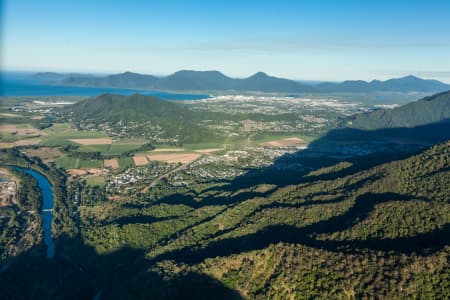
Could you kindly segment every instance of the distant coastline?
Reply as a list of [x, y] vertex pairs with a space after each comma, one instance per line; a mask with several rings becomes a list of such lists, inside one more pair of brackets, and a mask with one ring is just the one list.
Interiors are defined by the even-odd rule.
[[136, 93], [153, 96], [168, 100], [197, 100], [210, 98], [210, 95], [206, 94], [173, 93], [152, 90], [132, 89], [101, 87], [62, 86], [45, 83], [30, 79], [23, 76], [10, 76], [3, 74], [0, 87], [0, 97], [13, 96], [88, 96], [86, 97], [97, 96], [104, 93], [111, 93], [125, 95], [130, 95]]

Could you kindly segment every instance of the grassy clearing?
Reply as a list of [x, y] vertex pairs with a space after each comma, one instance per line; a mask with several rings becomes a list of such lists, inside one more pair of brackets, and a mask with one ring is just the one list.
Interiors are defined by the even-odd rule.
[[138, 149], [144, 144], [148, 142], [145, 140], [126, 140], [122, 141], [115, 141], [111, 144], [91, 145], [84, 145], [78, 148], [79, 151], [86, 152], [99, 152], [105, 155], [120, 155], [126, 152]]
[[148, 143], [148, 140], [143, 139], [139, 139], [135, 138], [137, 139], [126, 139], [115, 141], [115, 144], [120, 145], [128, 145], [132, 144], [141, 146], [142, 145]]
[[110, 146], [112, 145], [90, 145], [88, 146], [82, 146], [78, 148], [78, 151], [83, 152], [102, 152], [100, 153], [105, 154], [110, 150]]
[[114, 144], [110, 145], [109, 150], [104, 154], [113, 155], [120, 155], [125, 152], [137, 149], [141, 146], [140, 145], [126, 144]]
[[80, 160], [80, 167], [81, 169], [92, 168], [103, 168], [103, 160]]
[[41, 145], [46, 146], [53, 146], [78, 145], [68, 140], [72, 139], [95, 138], [107, 138], [106, 133], [101, 132], [79, 131], [77, 129], [73, 128], [67, 123], [57, 123], [51, 127], [44, 130], [47, 135], [48, 136], [44, 136]]
[[71, 145], [79, 146], [78, 151], [85, 152], [99, 152], [105, 155], [120, 155], [128, 151], [135, 150], [149, 141], [142, 139], [130, 139], [115, 141], [111, 144], [83, 145], [70, 140], [85, 139], [104, 139], [109, 137], [103, 132], [99, 132], [79, 131], [73, 128], [67, 123], [63, 123], [59, 124], [56, 124], [52, 127], [45, 130], [48, 135], [43, 138], [41, 145], [54, 147], [58, 146]]
[[126, 169], [126, 168], [134, 166], [133, 159], [130, 157], [124, 157], [119, 159], [119, 169], [122, 170]]
[[86, 177], [86, 184], [92, 187], [97, 186], [103, 187], [105, 184], [105, 178], [101, 176], [88, 176], [90, 177]]
[[103, 168], [103, 160], [88, 160], [68, 156], [62, 158], [57, 161], [57, 166], [62, 168], [69, 169], [78, 169], [99, 168]]
[[68, 141], [66, 137], [64, 136], [46, 136], [41, 143], [42, 146], [53, 147], [63, 146], [68, 145], [76, 145], [75, 143]]
[[180, 148], [180, 146], [177, 146], [169, 144], [157, 144], [156, 146], [155, 144], [155, 149], [163, 148], [167, 149], [165, 148]]
[[222, 148], [224, 145], [222, 143], [208, 142], [210, 143], [205, 143], [189, 144], [185, 144], [184, 147], [187, 150], [198, 150], [207, 149], [218, 148]]
[[67, 157], [63, 157], [57, 161], [57, 166], [61, 168], [68, 169], [76, 169], [80, 168], [80, 160], [79, 158]]
[[[149, 162], [150, 161], [159, 161], [171, 163], [189, 163], [195, 160], [202, 155], [198, 153], [179, 152], [175, 152], [177, 153], [160, 153], [150, 154], [146, 156]], [[135, 158], [135, 163], [136, 161], [136, 156]]]
[[135, 150], [137, 149], [148, 142], [147, 140], [139, 139], [127, 139], [125, 140], [115, 141], [111, 146], [107, 154], [112, 155], [120, 155], [125, 152]]
[[45, 129], [46, 132], [50, 134], [52, 132], [59, 132], [63, 130], [74, 130], [70, 124], [71, 123], [54, 123], [53, 126], [49, 127], [50, 128]]
[[40, 147], [36, 149], [30, 148], [22, 149], [22, 152], [28, 154], [26, 155], [31, 157], [35, 156], [40, 158], [40, 159], [46, 163], [58, 161], [57, 160], [64, 156], [66, 155], [57, 148], [49, 147]]
[[17, 124], [16, 127], [18, 129], [27, 129], [34, 128], [32, 125], [27, 123], [28, 124]]
[[14, 142], [19, 139], [16, 136], [16, 135], [6, 132], [4, 132], [0, 131], [0, 138], [1, 142], [5, 143], [9, 143]]

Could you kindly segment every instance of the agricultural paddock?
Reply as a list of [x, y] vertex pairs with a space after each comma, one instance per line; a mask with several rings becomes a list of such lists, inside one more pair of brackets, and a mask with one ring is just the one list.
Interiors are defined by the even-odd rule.
[[105, 178], [102, 176], [88, 176], [84, 179], [86, 180], [86, 184], [93, 187], [95, 186], [99, 186], [101, 187], [105, 185]]
[[304, 140], [299, 138], [293, 137], [289, 138], [287, 138], [265, 142], [260, 144], [260, 146], [265, 147], [285, 148], [296, 147], [306, 146], [308, 143]]
[[59, 149], [51, 147], [40, 147], [37, 149], [28, 148], [21, 151], [30, 157], [39, 157], [44, 163], [48, 163], [56, 161], [64, 155]]
[[104, 160], [104, 167], [114, 169], [118, 169], [119, 167], [119, 163], [118, 159], [106, 159], [108, 160]]
[[203, 149], [195, 150], [195, 152], [200, 153], [211, 153], [220, 151], [226, 149], [224, 148], [211, 148], [209, 149]]
[[45, 135], [47, 134], [43, 131], [35, 128], [29, 124], [3, 124], [1, 125], [0, 126], [0, 132], [8, 134], [12, 134], [18, 137], [33, 137]]
[[82, 169], [99, 168], [99, 169], [103, 168], [103, 160], [96, 160], [82, 159], [69, 156], [67, 156], [62, 158], [57, 161], [57, 166], [66, 169]]
[[159, 161], [169, 163], [180, 163], [184, 164], [189, 163], [197, 159], [202, 155], [198, 153], [158, 153], [156, 154], [149, 154], [146, 156], [149, 161]]
[[39, 138], [28, 138], [30, 139], [25, 139], [19, 140], [13, 143], [15, 147], [22, 146], [27, 146], [36, 145], [40, 144], [42, 140]]
[[0, 143], [0, 149], [6, 149], [14, 147], [14, 143]]
[[12, 117], [14, 118], [23, 117], [22, 115], [9, 113], [0, 113], [0, 116], [5, 117]]
[[149, 141], [143, 140], [122, 140], [118, 141], [113, 141], [107, 153], [105, 154], [112, 155], [120, 155], [123, 153], [139, 149], [142, 145], [148, 142]]
[[67, 123], [58, 123], [50, 127], [43, 130], [46, 134], [42, 141], [41, 145], [46, 146], [52, 146], [50, 147], [58, 146], [73, 145], [77, 143], [71, 141], [71, 139], [92, 139], [109, 138], [105, 133], [101, 132], [79, 131], [77, 129], [73, 128]]
[[1, 132], [12, 133], [16, 133], [17, 131], [17, 125], [11, 124], [3, 124], [1, 125], [0, 126], [0, 130]]
[[109, 152], [110, 148], [111, 145], [107, 144], [101, 144], [99, 145], [85, 145], [78, 148], [77, 151], [84, 152], [99, 152], [103, 154], [107, 154], [105, 153]]
[[157, 148], [153, 150], [151, 151], [153, 152], [183, 152], [186, 150], [183, 148]]
[[104, 175], [104, 173], [101, 169], [91, 168], [89, 169], [68, 169], [66, 170], [69, 175], [73, 176], [77, 176], [90, 175], [99, 176]]
[[82, 145], [108, 145], [112, 144], [112, 139], [110, 138], [81, 138], [77, 139], [68, 139], [69, 141]]
[[[105, 155], [115, 156], [119, 156], [127, 152], [139, 149], [139, 148], [148, 141], [144, 140], [127, 140], [113, 141], [112, 139], [111, 143], [107, 143], [95, 144], [91, 141], [89, 144], [85, 143], [80, 147], [79, 146], [78, 151], [85, 152], [99, 152]], [[76, 140], [72, 140], [72, 142], [77, 142]]]
[[118, 159], [119, 164], [119, 168], [122, 170], [126, 169], [126, 168], [134, 166], [133, 159], [130, 157], [122, 157]]
[[133, 157], [133, 161], [136, 166], [140, 166], [147, 165], [149, 162], [146, 156], [144, 155], [136, 155], [134, 156]]

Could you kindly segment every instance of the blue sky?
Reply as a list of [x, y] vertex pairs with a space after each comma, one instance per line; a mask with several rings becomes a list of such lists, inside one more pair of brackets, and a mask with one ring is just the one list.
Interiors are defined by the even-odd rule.
[[230, 76], [243, 77], [261, 70], [273, 75], [295, 79], [328, 80], [361, 79], [383, 79], [411, 74], [450, 82], [450, 0], [346, 1], [303, 1], [227, 0], [179, 1], [173, 0], [149, 1], [43, 0], [2, 0], [2, 64], [4, 69], [98, 72], [121, 72], [126, 70], [154, 74], [168, 74], [180, 69], [219, 70]]

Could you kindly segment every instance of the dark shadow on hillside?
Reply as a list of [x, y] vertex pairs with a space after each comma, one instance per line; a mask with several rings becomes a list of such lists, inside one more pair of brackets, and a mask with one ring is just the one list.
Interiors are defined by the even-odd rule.
[[[233, 190], [257, 184], [275, 184], [279, 186], [309, 182], [320, 180], [331, 180], [358, 172], [380, 164], [405, 158], [431, 145], [445, 141], [450, 139], [450, 119], [442, 122], [410, 128], [389, 128], [369, 131], [350, 128], [343, 128], [332, 130], [322, 137], [310, 143], [307, 149], [284, 155], [277, 159], [270, 165], [261, 169], [251, 170], [245, 174], [231, 181], [224, 189]], [[324, 167], [329, 167], [343, 161], [350, 162], [352, 166], [341, 170], [320, 175], [304, 177], [308, 173]]]
[[[315, 200], [312, 198], [322, 195], [330, 195], [329, 193], [324, 192], [314, 193], [307, 196], [302, 199], [296, 199], [301, 201], [294, 203], [279, 202], [275, 201], [270, 203], [261, 205], [244, 217], [248, 220], [256, 216], [265, 210], [269, 209], [292, 208], [310, 207], [318, 205], [326, 205], [339, 203], [347, 199], [345, 196], [338, 196], [331, 200]], [[227, 208], [224, 208], [216, 213], [193, 224], [160, 241], [159, 240], [159, 245], [164, 245], [170, 242], [170, 240], [181, 234], [184, 234], [196, 226], [203, 224], [212, 220], [217, 216], [225, 212]], [[347, 186], [348, 189], [357, 189], [372, 181], [378, 179], [379, 175], [373, 175], [368, 177]], [[242, 224], [237, 224], [234, 226], [229, 228], [204, 237], [204, 240], [208, 240], [233, 231], [239, 228]]]
[[[262, 249], [270, 245], [282, 242], [287, 243], [297, 243], [311, 247], [324, 249], [330, 251], [335, 251], [355, 253], [370, 250], [394, 251], [407, 254], [412, 253], [427, 255], [436, 251], [450, 244], [450, 224], [446, 224], [440, 229], [425, 233], [418, 234], [410, 237], [402, 237], [389, 239], [346, 240], [342, 241], [330, 240], [320, 240], [315, 237], [319, 234], [328, 234], [349, 229], [366, 218], [376, 205], [391, 201], [409, 201], [413, 200], [430, 201], [423, 198], [413, 198], [409, 196], [392, 193], [375, 194], [367, 193], [358, 197], [350, 208], [342, 214], [299, 228], [294, 226], [284, 225], [269, 226], [258, 232], [234, 238], [229, 238], [209, 243], [205, 248], [186, 248], [166, 253], [154, 258], [154, 261], [170, 259], [178, 262], [193, 263], [200, 262], [207, 258], [213, 258], [219, 256], [226, 256], [254, 250]], [[345, 199], [339, 198], [327, 203], [337, 203]], [[300, 203], [293, 207], [301, 207], [306, 203]], [[316, 204], [325, 204], [321, 202]]]
[[[193, 263], [218, 256], [225, 256], [263, 248], [279, 242], [294, 243], [330, 251], [353, 253], [368, 251], [393, 251], [406, 254], [414, 252], [421, 255], [428, 255], [450, 244], [450, 224], [430, 232], [392, 239], [340, 240], [324, 240], [324, 235], [349, 229], [369, 216], [376, 205], [390, 201], [430, 201], [393, 193], [376, 194], [368, 193], [361, 195], [353, 201], [344, 192], [329, 200], [316, 200], [307, 198], [294, 203], [273, 202], [256, 208], [245, 218], [253, 218], [266, 209], [287, 207], [293, 208], [349, 202], [350, 207], [340, 215], [302, 227], [283, 225], [269, 226], [255, 233], [211, 242], [202, 248], [185, 248], [164, 253], [152, 260], [145, 259], [145, 251], [125, 247], [110, 254], [99, 255], [90, 247], [83, 244], [79, 238], [60, 237], [56, 242], [56, 258], [47, 260], [41, 246], [0, 264], [0, 281], [1, 297], [5, 299], [241, 299], [237, 293], [211, 277], [186, 269], [175, 275], [168, 275], [157, 268], [155, 263], [170, 259], [178, 262]], [[386, 162], [407, 157], [431, 144], [450, 139], [450, 123], [441, 123], [412, 128], [386, 129], [370, 132], [351, 129], [335, 130], [311, 144], [309, 148], [279, 158], [270, 166], [257, 170], [252, 170], [219, 188], [214, 188], [215, 193], [197, 202], [195, 194], [175, 195], [160, 200], [155, 203], [183, 204], [196, 208], [212, 205], [225, 206], [221, 210], [165, 238], [159, 244], [166, 244], [173, 238], [194, 227], [211, 220], [229, 208], [251, 198], [270, 196], [276, 189], [260, 192], [250, 187], [262, 184], [276, 184], [278, 188], [290, 184], [307, 183], [319, 180], [330, 180], [349, 175]], [[151, 223], [168, 220], [173, 217], [159, 218], [144, 216], [128, 216], [106, 222], [121, 224], [140, 223]], [[306, 176], [310, 172], [323, 167], [331, 166], [342, 161], [350, 162], [352, 166], [322, 174]], [[348, 190], [357, 189], [378, 178], [375, 174], [345, 187]], [[218, 232], [209, 238], [215, 238], [238, 227]], [[230, 192], [231, 196], [221, 196], [220, 192]], [[245, 188], [249, 189], [239, 193], [235, 191]], [[296, 170], [289, 166], [300, 166]], [[320, 190], [315, 196], [325, 192]], [[365, 152], [376, 149], [374, 153]], [[411, 143], [404, 143], [407, 138]]]
[[103, 225], [117, 224], [121, 226], [132, 223], [134, 224], [137, 223], [143, 223], [147, 224], [171, 220], [178, 218], [178, 216], [160, 217], [156, 217], [144, 215], [137, 215], [135, 216], [125, 216], [117, 218], [118, 219], [109, 220], [102, 222], [102, 226]]
[[[332, 180], [354, 174], [378, 165], [396, 160], [404, 159], [418, 152], [431, 145], [450, 139], [450, 120], [443, 122], [411, 128], [392, 128], [369, 131], [347, 128], [333, 130], [321, 138], [312, 142], [307, 149], [284, 155], [275, 160], [271, 165], [258, 169], [252, 169], [230, 181], [223, 180], [224, 185], [207, 189], [201, 192], [204, 194], [215, 193], [211, 195], [201, 197], [201, 202], [195, 199], [197, 195], [187, 194], [175, 194], [160, 199], [155, 203], [176, 204], [183, 204], [196, 209], [201, 207], [215, 205], [234, 205], [248, 199], [256, 197], [266, 197], [283, 186], [294, 184], [314, 182], [320, 180]], [[326, 173], [313, 175], [308, 174], [319, 169], [336, 165], [341, 162], [347, 162], [350, 166]], [[278, 187], [261, 193], [251, 189], [256, 186], [262, 184], [276, 185]], [[237, 194], [232, 193], [240, 189], [249, 189]], [[229, 193], [224, 196], [219, 195], [222, 193]]]
[[106, 255], [98, 255], [92, 248], [85, 245], [77, 238], [60, 237], [57, 241], [56, 257], [52, 259], [45, 258], [45, 252], [39, 247], [0, 263], [0, 287], [2, 299], [242, 299], [237, 292], [230, 289], [213, 278], [197, 272], [186, 270], [174, 275], [163, 274], [158, 270], [152, 267], [151, 263], [146, 259], [143, 251], [130, 248], [124, 248]]
[[[214, 187], [202, 192], [208, 196], [198, 195], [194, 193], [176, 194], [165, 197], [155, 202], [172, 205], [181, 204], [196, 209], [208, 206], [224, 206], [220, 211], [188, 226], [174, 234], [159, 241], [158, 245], [166, 245], [172, 239], [187, 232], [196, 226], [209, 222], [226, 210], [237, 205], [243, 201], [257, 197], [264, 198], [269, 196], [278, 189], [288, 184], [306, 184], [320, 180], [332, 180], [350, 175], [387, 162], [406, 158], [422, 150], [429, 145], [450, 139], [450, 122], [410, 128], [385, 129], [373, 131], [364, 131], [346, 128], [332, 131], [322, 138], [313, 142], [307, 149], [283, 156], [278, 159], [270, 166], [256, 170], [252, 170], [218, 188]], [[300, 204], [273, 203], [266, 206], [261, 206], [245, 218], [253, 217], [263, 210], [269, 208], [296, 207], [319, 204], [317, 201], [313, 202], [306, 201]], [[321, 174], [307, 175], [311, 172], [323, 167], [333, 166], [342, 161], [349, 162], [349, 167]], [[378, 179], [377, 174], [350, 185], [346, 185], [343, 192], [357, 189]], [[253, 187], [261, 184], [274, 184], [277, 186], [264, 192], [255, 191]], [[342, 155], [350, 150], [356, 150], [364, 152], [369, 149], [374, 152], [363, 155], [347, 155]], [[211, 239], [231, 231], [237, 228], [229, 228], [206, 237], [204, 240]], [[286, 166], [301, 164], [304, 168], [286, 170]], [[334, 204], [345, 199], [344, 195], [334, 200]], [[236, 194], [239, 189], [245, 190]], [[199, 202], [195, 197], [202, 198]]]

